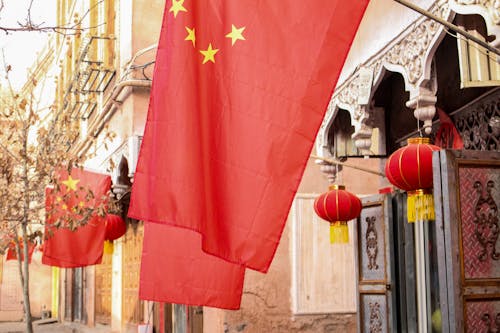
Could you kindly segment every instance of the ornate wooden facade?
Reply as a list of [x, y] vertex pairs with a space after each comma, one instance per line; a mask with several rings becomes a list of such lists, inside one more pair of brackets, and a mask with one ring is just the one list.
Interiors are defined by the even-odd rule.
[[127, 327], [132, 326], [132, 327], [137, 326], [137, 324], [144, 321], [144, 302], [139, 300], [139, 293], [140, 265], [142, 252], [143, 230], [143, 226], [141, 225], [136, 228], [138, 229], [129, 228], [123, 240], [122, 257], [122, 321]]
[[112, 301], [112, 254], [104, 254], [103, 256], [102, 263], [95, 266], [95, 314], [95, 319], [97, 323], [111, 325]]

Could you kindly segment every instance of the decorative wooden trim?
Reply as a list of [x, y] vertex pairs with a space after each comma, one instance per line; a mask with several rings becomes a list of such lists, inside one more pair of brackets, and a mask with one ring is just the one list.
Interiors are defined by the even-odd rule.
[[[365, 208], [372, 207], [381, 206], [382, 216], [381, 228], [383, 229], [381, 231], [384, 248], [387, 244], [386, 234], [387, 233], [385, 223], [386, 213], [385, 209], [386, 209], [384, 200], [378, 200], [370, 202], [363, 203], [363, 209]], [[385, 270], [384, 271], [384, 280], [367, 280], [363, 279], [362, 275], [362, 271], [358, 269], [358, 282], [360, 285], [373, 284], [386, 284], [387, 278], [387, 258], [384, 254], [383, 258]], [[358, 225], [358, 237], [365, 237], [365, 235], [359, 235], [359, 231], [361, 227], [360, 217], [357, 219]], [[358, 250], [358, 256], [364, 251], [361, 248], [361, 242], [358, 242], [357, 246]]]
[[[457, 215], [459, 251], [460, 259], [460, 278], [464, 286], [478, 286], [483, 285], [485, 286], [500, 282], [500, 279], [480, 278], [469, 279], [465, 277], [464, 257], [463, 240], [463, 234], [461, 216], [461, 208], [460, 195], [461, 191], [459, 186], [457, 186], [456, 204], [458, 215]], [[455, 179], [455, 184], [460, 185], [459, 170], [463, 167], [482, 167], [491, 166], [495, 168], [500, 168], [500, 160], [477, 160], [461, 158], [456, 158]], [[485, 153], [484, 151], [480, 153]]]

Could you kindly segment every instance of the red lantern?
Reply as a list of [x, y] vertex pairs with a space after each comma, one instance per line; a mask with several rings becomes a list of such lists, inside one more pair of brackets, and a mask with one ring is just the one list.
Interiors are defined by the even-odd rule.
[[362, 207], [360, 199], [353, 194], [345, 190], [345, 186], [335, 185], [331, 185], [329, 188], [329, 192], [321, 194], [314, 202], [314, 208], [317, 215], [323, 219], [330, 222], [330, 239], [331, 243], [348, 243], [348, 232], [347, 221], [351, 220], [359, 216]]
[[105, 239], [109, 241], [113, 241], [119, 238], [125, 234], [126, 230], [126, 225], [124, 221], [120, 216], [112, 214], [108, 214], [106, 217], [106, 228]]
[[429, 138], [408, 138], [408, 145], [399, 149], [392, 154], [386, 162], [385, 173], [389, 181], [397, 187], [408, 192], [408, 203], [407, 207], [408, 217], [408, 222], [412, 222], [426, 220], [435, 220], [434, 203], [432, 193], [433, 180], [432, 159], [432, 153], [440, 149], [440, 147], [430, 144]]
[[124, 221], [120, 216], [112, 214], [108, 214], [106, 217], [106, 228], [105, 235], [104, 252], [107, 254], [112, 254], [114, 250], [113, 241], [119, 238], [125, 234], [126, 230], [126, 225]]

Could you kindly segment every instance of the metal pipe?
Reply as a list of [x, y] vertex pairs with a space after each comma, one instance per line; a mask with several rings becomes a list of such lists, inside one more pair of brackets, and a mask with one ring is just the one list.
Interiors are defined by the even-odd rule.
[[466, 38], [478, 44], [493, 53], [500, 57], [500, 50], [494, 47], [482, 40], [453, 24], [429, 12], [405, 0], [393, 0], [399, 3], [441, 24], [457, 33], [462, 35]]
[[322, 157], [315, 155], [310, 155], [310, 158], [313, 158], [321, 160], [331, 164], [335, 164], [351, 168], [370, 173], [383, 177], [385, 177], [385, 174], [366, 168], [348, 164], [346, 163], [335, 160]]

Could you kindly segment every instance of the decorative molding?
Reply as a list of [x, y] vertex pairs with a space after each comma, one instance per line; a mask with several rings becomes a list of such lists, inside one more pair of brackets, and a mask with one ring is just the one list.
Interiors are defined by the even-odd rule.
[[[429, 92], [433, 91], [432, 96], [435, 96], [436, 90], [435, 79], [432, 68], [432, 61], [434, 52], [445, 33], [444, 27], [432, 20], [422, 16], [410, 25], [391, 42], [358, 68], [346, 81], [337, 88], [331, 99], [317, 138], [317, 153], [321, 156], [327, 157], [328, 139], [328, 130], [339, 108], [345, 109], [351, 114], [352, 124], [355, 128], [355, 138], [367, 138], [362, 133], [367, 131], [370, 127], [367, 123], [370, 116], [370, 108], [358, 104], [358, 98], [360, 87], [366, 89], [360, 79], [360, 70], [369, 69], [374, 73], [371, 91], [375, 91], [381, 81], [386, 70], [400, 73], [403, 77], [405, 82], [405, 89], [410, 92], [410, 99], [423, 100], [429, 96]], [[451, 22], [453, 15], [446, 0], [438, 0], [430, 7], [429, 12]], [[434, 114], [428, 106], [427, 109], [418, 110], [417, 114], [421, 120], [429, 122]], [[359, 143], [365, 150], [367, 142]], [[420, 97], [424, 91], [426, 97]]]
[[464, 148], [470, 150], [487, 150], [496, 151], [500, 150], [500, 104], [498, 103], [500, 96], [500, 90], [499, 89], [482, 96], [476, 101], [470, 103], [453, 113], [451, 117], [464, 142]]
[[334, 165], [322, 160], [316, 160], [315, 163], [319, 165], [320, 165], [320, 171], [324, 173], [326, 176], [330, 184], [331, 184], [335, 183], [338, 171], [340, 171], [342, 167], [338, 165]]
[[374, 302], [374, 303], [370, 302], [369, 305], [370, 312], [369, 325], [369, 332], [374, 333], [382, 333], [382, 320], [380, 308], [380, 304], [378, 302]]
[[496, 40], [493, 41], [493, 45], [496, 46], [500, 45], [500, 41], [497, 37], [500, 37], [500, 1], [496, 0], [450, 0], [449, 3], [450, 8], [455, 12], [463, 15], [472, 14], [477, 14], [481, 15], [484, 19], [488, 30], [488, 34], [497, 36]]
[[486, 333], [495, 333], [500, 331], [500, 312], [495, 314], [497, 315], [495, 316], [491, 316], [490, 313], [483, 313], [481, 317], [481, 320], [486, 324], [488, 329]]
[[370, 217], [366, 217], [366, 221], [368, 225], [366, 231], [365, 237], [366, 241], [366, 251], [369, 262], [367, 267], [371, 270], [377, 270], [380, 266], [376, 263], [378, 252], [378, 235], [375, 226], [376, 219], [375, 215]]

